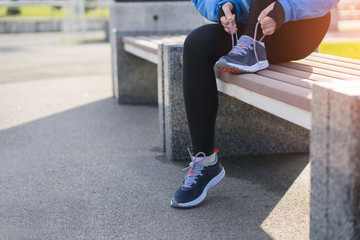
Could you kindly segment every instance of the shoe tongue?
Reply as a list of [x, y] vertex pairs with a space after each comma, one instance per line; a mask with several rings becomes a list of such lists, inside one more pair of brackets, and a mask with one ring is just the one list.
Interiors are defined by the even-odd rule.
[[247, 43], [252, 43], [253, 42], [253, 38], [250, 37], [245, 35], [243, 35], [239, 38], [238, 42]]

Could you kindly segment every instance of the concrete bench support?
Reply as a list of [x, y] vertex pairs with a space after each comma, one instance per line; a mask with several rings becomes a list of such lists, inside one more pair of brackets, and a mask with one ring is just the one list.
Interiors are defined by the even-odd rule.
[[146, 32], [148, 33], [133, 31], [119, 31], [115, 30], [113, 33], [113, 40], [115, 43], [116, 47], [112, 48], [112, 56], [114, 57], [113, 72], [114, 77], [113, 81], [114, 87], [114, 95], [121, 104], [155, 104], [157, 101], [157, 68], [155, 64], [128, 53], [124, 51], [122, 40], [122, 36], [133, 36], [154, 33], [152, 32]]
[[[219, 92], [219, 110], [217, 119], [216, 134], [216, 147], [220, 148], [219, 156], [224, 157], [237, 156], [247, 154], [282, 153], [287, 152], [308, 152], [309, 142], [309, 130], [305, 129], [273, 115], [269, 113], [253, 107], [230, 96]], [[158, 66], [159, 70], [158, 76], [159, 108], [160, 129], [163, 143], [162, 145], [166, 153], [167, 159], [173, 160], [188, 159], [186, 148], [190, 145], [190, 137], [186, 119], [182, 88], [182, 67], [179, 61], [183, 50], [183, 44], [173, 43], [164, 43], [159, 46], [158, 51], [160, 58]]]
[[351, 240], [360, 239], [360, 80], [355, 81], [348, 81], [347, 83], [314, 85], [313, 89], [312, 112], [311, 154], [312, 170], [311, 179], [311, 239]]
[[174, 43], [166, 43], [161, 45], [160, 49], [162, 50], [159, 68], [163, 78], [159, 80], [159, 85], [162, 86], [159, 90], [159, 111], [160, 127], [162, 126], [164, 146], [167, 158], [172, 160], [177, 159], [183, 159], [186, 147], [190, 145], [190, 137], [187, 129], [186, 120], [185, 108], [182, 93], [182, 67], [180, 61], [183, 49], [183, 45]]
[[123, 36], [180, 34], [186, 34], [203, 23], [203, 19], [191, 2], [125, 2], [121, 3], [113, 3], [110, 7], [110, 39], [112, 51], [112, 68], [114, 96], [118, 98], [119, 103], [126, 104], [156, 104], [158, 99], [157, 92], [157, 66], [152, 62], [137, 57], [124, 51], [122, 40]]

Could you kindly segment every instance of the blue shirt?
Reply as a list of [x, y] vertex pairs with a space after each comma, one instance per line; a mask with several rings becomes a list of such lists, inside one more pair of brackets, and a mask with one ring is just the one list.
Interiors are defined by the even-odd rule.
[[[300, 19], [305, 19], [321, 17], [327, 14], [340, 0], [278, 0], [284, 9], [285, 14], [285, 18], [284, 22], [292, 21], [296, 21]], [[211, 21], [217, 21], [217, 15], [220, 8], [223, 4], [227, 2], [231, 2], [235, 6], [237, 18], [239, 22], [246, 23], [249, 15], [249, 8], [252, 0], [191, 0], [194, 4], [198, 11], [207, 19]]]

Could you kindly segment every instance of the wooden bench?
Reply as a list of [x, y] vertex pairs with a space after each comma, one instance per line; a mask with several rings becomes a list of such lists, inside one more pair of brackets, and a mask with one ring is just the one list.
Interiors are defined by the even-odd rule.
[[[240, 100], [254, 107], [286, 120], [282, 122], [275, 121], [270, 128], [276, 128], [278, 124], [285, 125], [289, 122], [293, 123], [303, 129], [311, 130], [310, 159], [312, 164], [311, 171], [311, 224], [310, 231], [311, 239], [358, 239], [360, 235], [360, 208], [359, 204], [360, 194], [359, 188], [360, 182], [360, 61], [341, 57], [313, 53], [306, 58], [301, 60], [271, 65], [266, 69], [253, 74], [232, 74], [216, 72], [218, 90], [224, 94]], [[180, 150], [175, 148], [182, 144], [178, 139], [190, 138], [178, 132], [188, 131], [185, 123], [184, 108], [182, 101], [181, 78], [182, 46], [185, 36], [139, 36], [135, 37], [124, 37], [123, 42], [125, 51], [158, 65], [159, 120], [164, 148], [168, 159], [175, 159], [182, 154], [175, 152]], [[265, 125], [271, 123], [267, 117], [259, 120], [257, 114], [250, 116], [250, 122], [254, 122], [255, 127], [245, 134], [251, 134], [263, 121]], [[266, 128], [260, 136], [246, 136], [251, 142], [267, 136], [269, 128]], [[235, 148], [248, 143], [231, 139], [226, 142], [226, 146], [235, 143]], [[303, 132], [295, 129], [294, 134], [285, 140], [292, 140], [293, 135], [300, 135], [304, 138]], [[243, 122], [235, 127], [236, 121], [224, 124], [234, 128], [242, 127]], [[224, 113], [229, 118], [235, 118], [236, 111]], [[274, 139], [275, 144], [286, 144]], [[242, 115], [237, 121], [241, 121], [247, 115]], [[291, 150], [297, 151], [305, 146], [301, 146]], [[227, 104], [219, 109], [230, 108]], [[231, 135], [229, 128], [224, 133]], [[286, 128], [285, 132], [294, 130], [291, 128]], [[279, 128], [277, 128], [274, 135], [278, 134]], [[246, 112], [251, 110], [245, 107]]]
[[[319, 82], [328, 82], [328, 83], [350, 79], [360, 78], [360, 60], [356, 60], [328, 55], [318, 53], [314, 53], [304, 59], [275, 65], [270, 65], [268, 69], [259, 72], [255, 74], [242, 74], [238, 75], [220, 72], [217, 72], [217, 85], [219, 91], [277, 116], [307, 129], [311, 130], [311, 99], [312, 95], [311, 88], [314, 83]], [[149, 36], [123, 37], [124, 49], [128, 52], [153, 63], [158, 64], [158, 45], [166, 43], [183, 43], [186, 36], [183, 35], [179, 36]]]

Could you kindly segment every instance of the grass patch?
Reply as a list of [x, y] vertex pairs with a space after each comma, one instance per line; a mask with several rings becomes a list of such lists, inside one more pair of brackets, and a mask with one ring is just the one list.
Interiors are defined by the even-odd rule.
[[359, 42], [329, 43], [321, 43], [319, 47], [319, 52], [321, 53], [333, 55], [338, 56], [351, 58], [360, 60], [360, 40]]
[[[20, 14], [18, 15], [10, 16], [6, 15], [7, 11], [7, 7], [0, 7], [0, 18], [3, 17], [11, 17], [15, 18], [28, 17], [46, 17], [51, 18], [52, 14], [55, 18], [61, 18], [64, 16], [64, 12], [65, 12], [64, 8], [54, 8], [51, 6], [20, 6]], [[86, 13], [86, 18], [92, 19], [93, 18], [103, 18], [108, 19], [109, 17], [109, 9], [107, 8], [96, 8], [94, 9], [89, 9]]]
[[20, 14], [11, 16], [6, 15], [7, 9], [7, 7], [0, 7], [0, 17], [15, 17], [13, 18], [20, 17], [51, 17], [52, 11], [55, 18], [61, 18], [63, 15], [63, 9], [57, 9], [50, 6], [21, 6], [19, 7], [20, 11]]
[[103, 43], [107, 40], [104, 38], [97, 38], [95, 39], [80, 39], [68, 40], [64, 40], [60, 41], [60, 44], [67, 44], [72, 45], [81, 44], [98, 43]]

